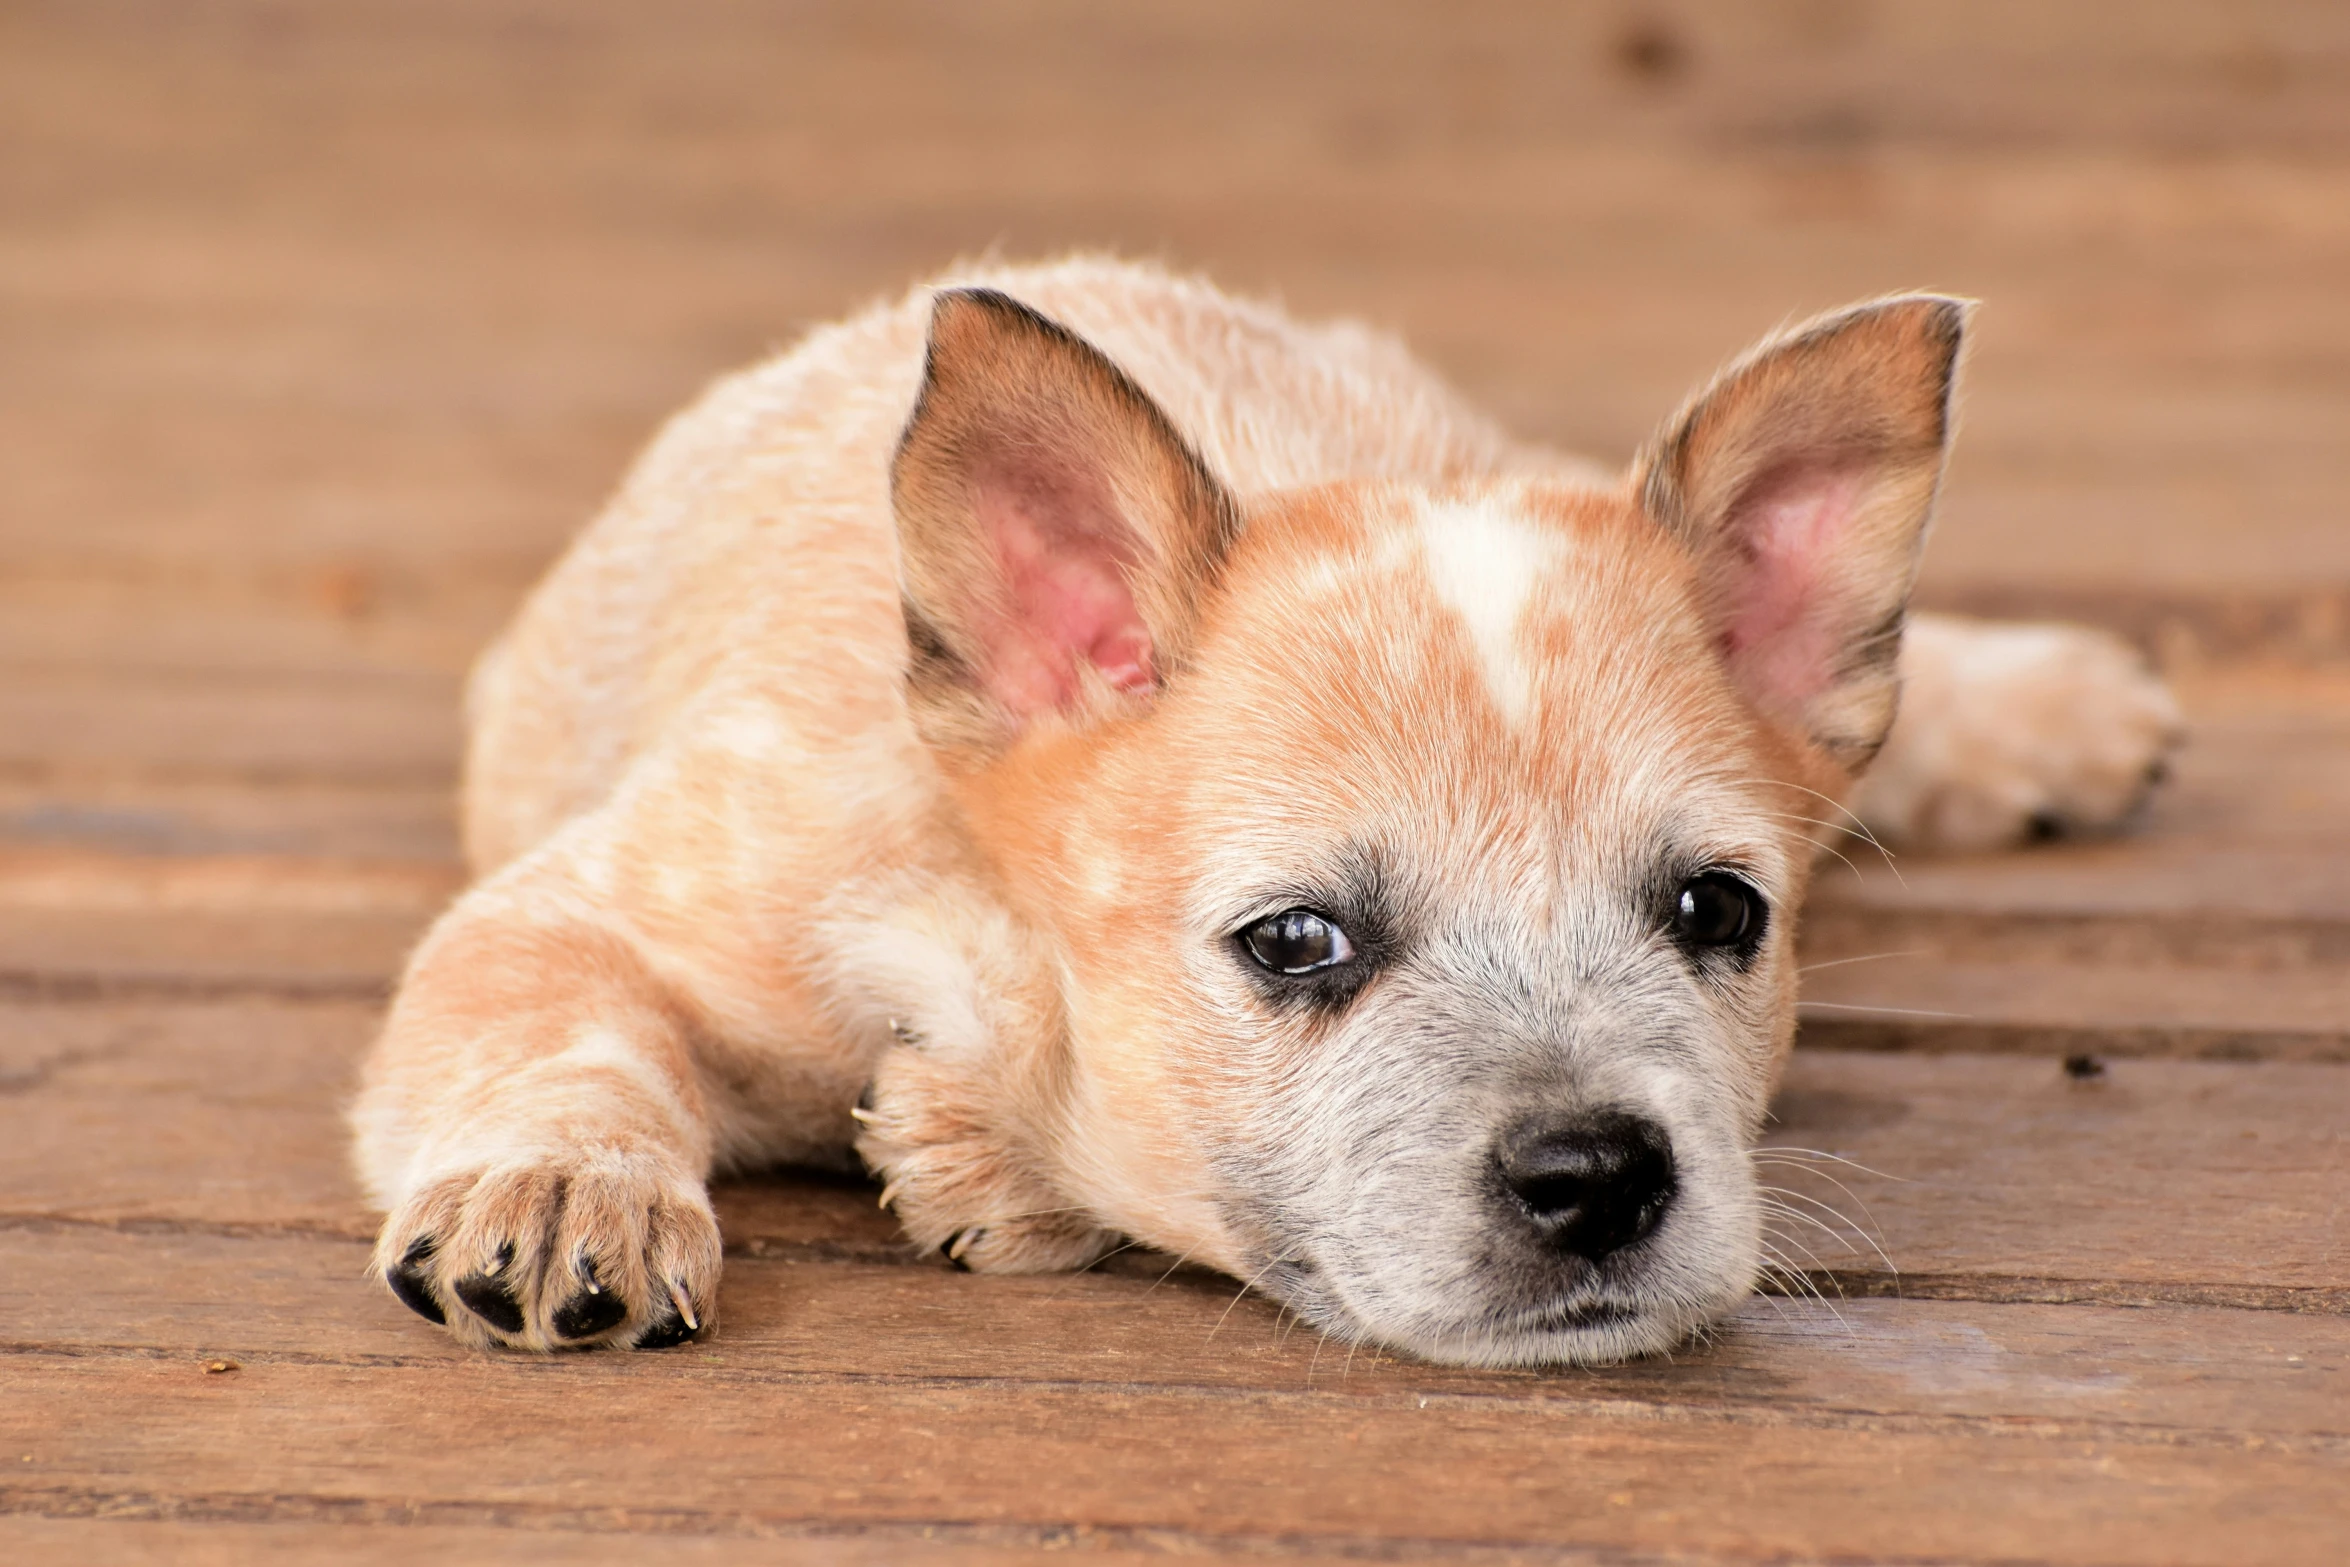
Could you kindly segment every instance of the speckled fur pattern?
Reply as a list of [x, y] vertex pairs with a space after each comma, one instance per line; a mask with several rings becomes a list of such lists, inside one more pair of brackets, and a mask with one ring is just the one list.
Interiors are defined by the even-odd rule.
[[[1903, 652], [1903, 611], [1945, 453], [1963, 306], [1924, 295], [1878, 301], [1774, 337], [1690, 401], [1623, 478], [1509, 439], [1387, 339], [1353, 326], [1314, 327], [1150, 267], [1082, 256], [1046, 266], [960, 269], [721, 383], [671, 423], [478, 667], [470, 693], [464, 836], [477, 879], [414, 954], [354, 1108], [359, 1170], [387, 1212], [376, 1268], [398, 1296], [471, 1342], [537, 1349], [674, 1343], [712, 1327], [721, 1250], [704, 1183], [720, 1170], [785, 1162], [873, 1168], [911, 1241], [980, 1271], [1069, 1269], [1129, 1237], [1256, 1283], [1328, 1333], [1461, 1363], [1593, 1362], [1667, 1348], [1744, 1298], [1758, 1271], [1759, 1209], [1748, 1155], [1793, 1032], [1795, 919], [1816, 845], [1841, 800], [1915, 843], [2001, 841], [2052, 811], [2086, 827], [2124, 816], [2177, 727], [2160, 685], [2092, 633], [1918, 621]], [[1653, 1232], [1597, 1262], [1544, 1249], [1494, 1185], [1494, 1138], [1532, 1106], [1636, 1112], [1670, 1134], [1676, 1194]], [[1341, 910], [1363, 947], [1347, 993], [1310, 993], [1251, 968], [1235, 934], [1291, 906]], [[1729, 866], [1768, 911], [1736, 954], [1685, 950], [1661, 913], [1686, 877]], [[1914, 705], [1887, 741], [1906, 664]]]

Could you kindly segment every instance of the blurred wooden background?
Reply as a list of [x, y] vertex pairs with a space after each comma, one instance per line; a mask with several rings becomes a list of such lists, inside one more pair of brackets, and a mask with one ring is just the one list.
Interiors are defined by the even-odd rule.
[[[2350, 389], [2350, 5], [2278, 0], [1792, 0], [1570, 4], [613, 3], [609, 0], [0, 0], [0, 1266], [0, 1548], [60, 1559], [1016, 1559], [1036, 1551], [1528, 1559], [2341, 1560], [2350, 1521]], [[1788, 1133], [1903, 1177], [1865, 1190], [1884, 1260], [1849, 1234], [1814, 1270], [1840, 1307], [1760, 1301], [1725, 1342], [1672, 1365], [1544, 1378], [1435, 1373], [1364, 1356], [1338, 1381], [1253, 1300], [1210, 1336], [1230, 1287], [1116, 1274], [1026, 1285], [962, 1280], [900, 1258], [860, 1192], [771, 1181], [730, 1192], [728, 1332], [694, 1357], [489, 1363], [459, 1354], [357, 1279], [371, 1219], [343, 1175], [335, 1108], [399, 953], [458, 881], [449, 811], [462, 668], [654, 426], [704, 380], [961, 254], [1146, 252], [1317, 313], [1391, 326], [1521, 431], [1617, 460], [1713, 365], [1783, 318], [1897, 286], [1933, 285], [1983, 298], [1959, 458], [1923, 588], [1934, 604], [2091, 618], [2136, 635], [2178, 677], [2198, 727], [2178, 785], [2135, 839], [1845, 878], [1812, 923], [1817, 962], [1898, 949], [1915, 956], [1820, 974], [1787, 1106]], [[2086, 1050], [2108, 1075], [2074, 1083], [2054, 1061]]]

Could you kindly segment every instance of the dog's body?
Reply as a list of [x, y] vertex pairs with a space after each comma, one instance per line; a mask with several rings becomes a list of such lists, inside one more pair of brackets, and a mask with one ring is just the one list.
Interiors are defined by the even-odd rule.
[[[834, 328], [714, 390], [670, 427], [476, 673], [464, 817], [477, 883], [415, 956], [356, 1110], [362, 1173], [390, 1210], [378, 1262], [402, 1299], [475, 1339], [524, 1345], [675, 1342], [710, 1318], [720, 1254], [703, 1182], [721, 1167], [867, 1158], [913, 1237], [982, 1270], [1080, 1266], [1123, 1234], [1261, 1282], [1326, 1328], [1460, 1361], [1604, 1358], [1668, 1345], [1751, 1287], [1759, 1221], [1745, 1158], [1793, 1029], [1789, 936], [1812, 850], [1891, 722], [1901, 610], [1941, 461], [1960, 309], [1922, 296], [1836, 317], [1760, 351], [1672, 425], [1628, 484], [1507, 438], [1389, 342], [1353, 328], [1314, 329], [1147, 268], [1085, 260], [965, 275]], [[1880, 826], [1917, 840], [1996, 841], [2041, 812], [2095, 825], [2126, 812], [2176, 724], [2161, 688], [2091, 633], [1919, 623], [1902, 672], [1925, 695], [1881, 759]]]

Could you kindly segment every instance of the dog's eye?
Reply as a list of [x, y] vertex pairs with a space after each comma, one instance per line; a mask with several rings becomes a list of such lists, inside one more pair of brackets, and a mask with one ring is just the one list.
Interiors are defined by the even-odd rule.
[[1684, 881], [1676, 893], [1672, 924], [1675, 936], [1687, 946], [1713, 948], [1740, 946], [1759, 934], [1764, 913], [1760, 894], [1743, 879], [1725, 872], [1711, 870]]
[[1268, 970], [1287, 975], [1306, 974], [1345, 963], [1356, 954], [1345, 932], [1321, 915], [1304, 908], [1293, 908], [1260, 921], [1242, 933], [1241, 941], [1253, 959]]

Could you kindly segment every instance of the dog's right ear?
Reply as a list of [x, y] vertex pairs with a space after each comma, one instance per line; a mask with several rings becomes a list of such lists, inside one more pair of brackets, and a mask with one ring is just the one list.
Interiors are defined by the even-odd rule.
[[917, 725], [931, 743], [994, 750], [1042, 715], [1079, 713], [1151, 694], [1187, 657], [1198, 605], [1237, 528], [1236, 506], [1156, 404], [1098, 350], [1058, 324], [999, 292], [976, 288], [944, 291], [935, 299], [922, 392], [896, 453], [891, 479], [910, 654], [909, 699]]

